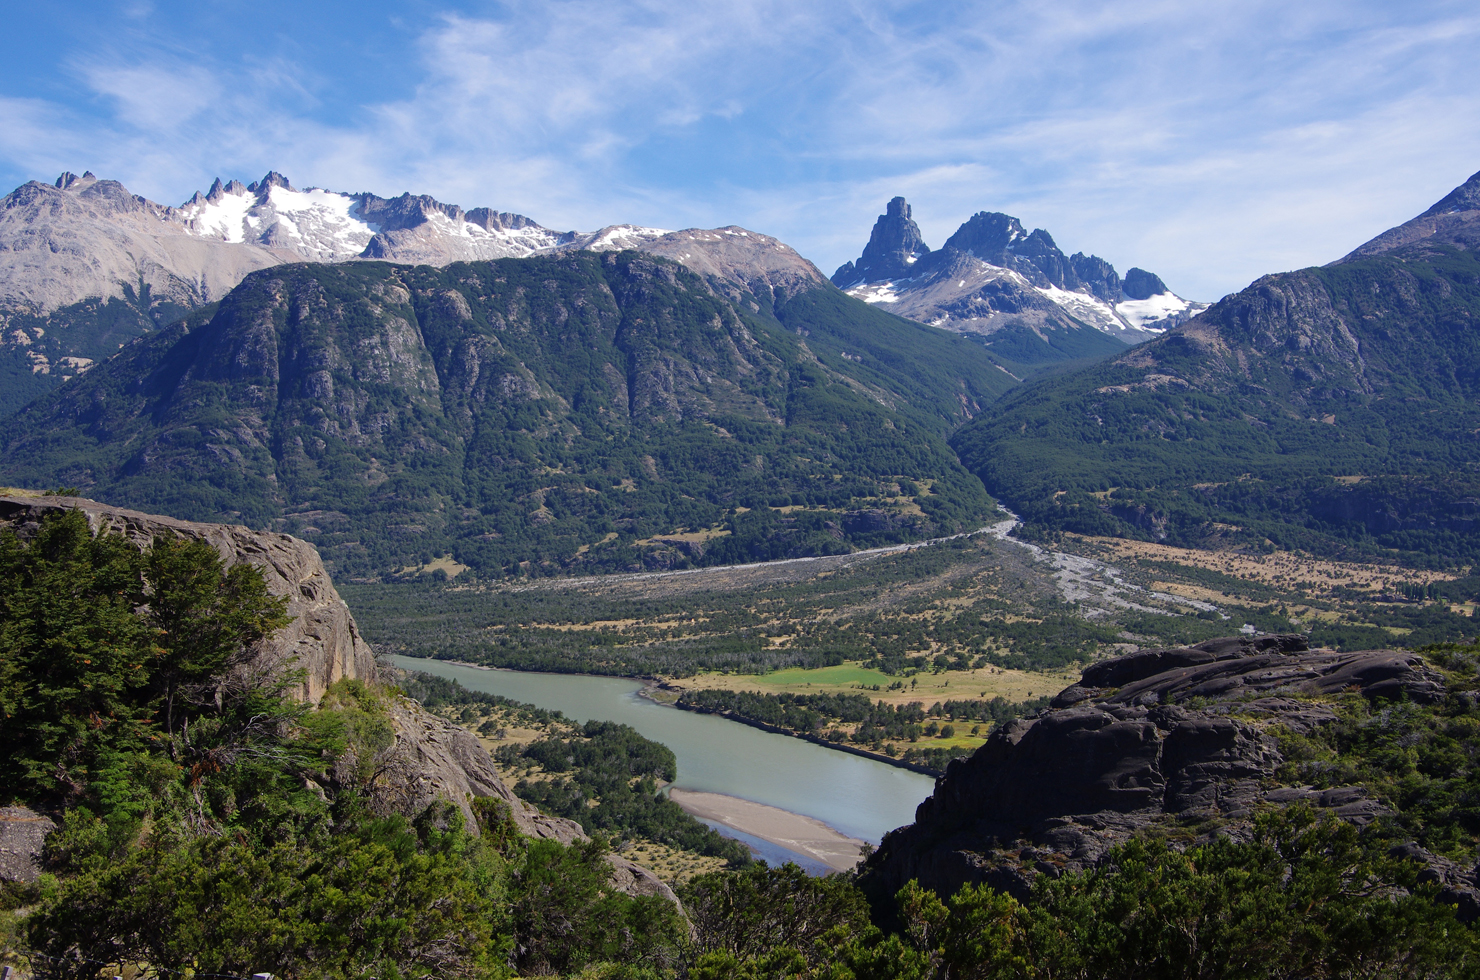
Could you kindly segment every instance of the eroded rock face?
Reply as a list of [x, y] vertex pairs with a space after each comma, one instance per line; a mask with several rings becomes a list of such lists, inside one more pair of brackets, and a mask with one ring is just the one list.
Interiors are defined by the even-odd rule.
[[206, 540], [229, 565], [245, 561], [260, 569], [271, 594], [289, 597], [287, 611], [293, 622], [260, 645], [255, 662], [264, 668], [292, 664], [306, 673], [296, 693], [300, 699], [316, 703], [327, 687], [343, 677], [372, 681], [376, 679], [375, 658], [312, 545], [289, 535], [252, 530], [242, 526], [190, 522], [113, 507], [83, 498], [10, 495], [0, 497], [0, 528], [11, 528], [23, 539], [34, 535], [47, 514], [81, 509], [95, 532], [120, 533], [143, 548], [159, 535]]
[[57, 826], [49, 817], [23, 806], [0, 807], [0, 881], [32, 882], [38, 878], [42, 870], [42, 861], [45, 839]]
[[[289, 664], [306, 670], [304, 681], [293, 693], [302, 700], [317, 703], [328, 686], [345, 677], [371, 682], [378, 680], [375, 656], [338, 593], [313, 546], [292, 536], [237, 526], [190, 522], [113, 507], [84, 498], [13, 495], [0, 496], [0, 529], [13, 529], [23, 540], [35, 534], [46, 515], [75, 509], [83, 511], [95, 533], [121, 533], [143, 549], [156, 537], [170, 535], [208, 541], [229, 565], [245, 561], [259, 568], [271, 594], [290, 597], [287, 611], [293, 621], [260, 646], [253, 663], [269, 674]], [[417, 702], [403, 697], [392, 704], [390, 718], [398, 738], [392, 758], [372, 791], [383, 807], [414, 817], [439, 797], [457, 805], [472, 826], [471, 797], [494, 797], [504, 801], [522, 834], [569, 844], [587, 836], [574, 821], [546, 816], [519, 799], [501, 780], [486, 749], [467, 730], [425, 711]], [[23, 807], [0, 808], [0, 880], [32, 881], [38, 875], [44, 841], [56, 824], [49, 818]], [[633, 895], [657, 895], [678, 902], [672, 890], [650, 871], [616, 855], [609, 855], [615, 888]]]
[[[589, 838], [579, 824], [568, 819], [545, 815], [516, 796], [502, 781], [488, 752], [468, 730], [425, 711], [418, 703], [403, 696], [392, 705], [390, 718], [398, 736], [395, 757], [385, 780], [374, 789], [383, 804], [412, 816], [439, 798], [458, 804], [470, 826], [475, 822], [468, 800], [473, 797], [494, 797], [504, 802], [519, 831], [529, 836], [568, 844]], [[613, 870], [613, 885], [629, 895], [656, 895], [679, 903], [671, 888], [651, 871], [615, 854], [606, 855]]]
[[[1443, 697], [1442, 680], [1416, 655], [1398, 650], [1346, 654], [1308, 649], [1300, 636], [1216, 639], [1193, 647], [1146, 650], [1093, 664], [1040, 715], [1002, 725], [973, 757], [952, 762], [931, 796], [918, 807], [915, 824], [890, 832], [866, 867], [865, 886], [878, 895], [890, 895], [912, 877], [946, 895], [970, 882], [983, 882], [1023, 897], [1036, 873], [1091, 867], [1109, 850], [1139, 832], [1168, 821], [1214, 820], [1236, 834], [1259, 804], [1307, 802], [1360, 825], [1386, 812], [1360, 785], [1318, 791], [1307, 787], [1266, 788], [1284, 759], [1267, 722], [1304, 732], [1336, 718], [1330, 709], [1303, 696], [1355, 690], [1367, 696], [1431, 703]], [[1474, 882], [1456, 870], [1430, 862], [1462, 910], [1475, 903]]]

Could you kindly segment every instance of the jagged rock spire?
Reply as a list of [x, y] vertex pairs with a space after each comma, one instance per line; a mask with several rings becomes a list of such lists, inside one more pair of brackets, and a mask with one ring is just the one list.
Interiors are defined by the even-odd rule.
[[1123, 281], [1123, 291], [1128, 298], [1135, 300], [1143, 300], [1151, 297], [1169, 292], [1168, 288], [1159, 276], [1137, 267], [1133, 267], [1127, 271]]
[[908, 278], [915, 263], [932, 251], [924, 242], [917, 224], [912, 220], [910, 206], [903, 197], [895, 197], [887, 205], [885, 214], [878, 216], [869, 241], [858, 261], [845, 264], [833, 277], [834, 283], [840, 286], [852, 285], [857, 282], [887, 279]]

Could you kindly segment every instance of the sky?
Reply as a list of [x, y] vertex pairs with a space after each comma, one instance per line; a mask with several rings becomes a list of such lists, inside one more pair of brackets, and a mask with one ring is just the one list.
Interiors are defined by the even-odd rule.
[[835, 2], [756, 0], [327, 3], [132, 0], [18, 5], [7, 12], [0, 94], [0, 185], [90, 170], [161, 203], [179, 204], [218, 177], [251, 181], [274, 169], [303, 185], [382, 194], [426, 193], [446, 202], [520, 212], [553, 229], [587, 231], [618, 222], [668, 228], [739, 225], [782, 238], [828, 273], [858, 255], [888, 198], [904, 195], [932, 248], [976, 211], [1004, 211], [1051, 233], [1060, 247], [1155, 271], [1181, 296], [1212, 301], [1264, 274], [1328, 262], [1429, 206], [1480, 168], [1480, 7], [1470, 2], [1279, 0], [1084, 3], [1073, 0], [842, 0]]

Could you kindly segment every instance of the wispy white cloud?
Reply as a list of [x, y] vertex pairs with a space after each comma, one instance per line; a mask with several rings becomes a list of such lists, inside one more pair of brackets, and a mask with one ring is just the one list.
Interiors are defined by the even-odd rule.
[[193, 124], [197, 116], [222, 97], [221, 86], [216, 76], [202, 66], [186, 64], [170, 66], [154, 65], [114, 65], [88, 64], [83, 67], [83, 73], [92, 91], [115, 102], [117, 121], [131, 128], [163, 135], [173, 133]]
[[1062, 246], [1157, 270], [1180, 291], [1210, 299], [1268, 271], [1328, 260], [1425, 206], [1480, 165], [1480, 63], [1472, 56], [1480, 20], [1465, 4], [1247, 0], [1105, 2], [997, 0], [935, 5], [888, 0], [694, 2], [527, 0], [489, 8], [450, 10], [406, 29], [396, 58], [415, 66], [411, 82], [389, 97], [355, 102], [329, 84], [346, 56], [326, 40], [249, 51], [234, 59], [195, 53], [231, 46], [164, 34], [168, 10], [128, 24], [129, 44], [73, 50], [64, 67], [77, 82], [76, 100], [0, 98], [0, 160], [29, 172], [88, 166], [165, 201], [178, 201], [216, 175], [249, 177], [275, 167], [299, 182], [385, 193], [415, 190], [460, 203], [520, 210], [551, 226], [588, 228], [623, 220], [669, 226], [741, 223], [784, 238], [828, 269], [856, 255], [885, 200], [905, 193], [933, 245], [975, 210], [1004, 210], [1052, 231]]

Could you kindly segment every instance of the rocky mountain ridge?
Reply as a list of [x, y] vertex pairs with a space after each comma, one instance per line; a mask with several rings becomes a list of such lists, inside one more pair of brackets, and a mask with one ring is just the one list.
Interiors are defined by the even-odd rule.
[[1086, 533], [1143, 535], [1193, 545], [1214, 534], [1331, 554], [1396, 549], [1430, 560], [1467, 563], [1477, 550], [1474, 468], [1480, 460], [1473, 434], [1480, 425], [1474, 324], [1480, 313], [1480, 255], [1472, 245], [1476, 181], [1474, 177], [1439, 204], [1331, 265], [1266, 276], [1157, 338], [1096, 366], [1065, 374], [1005, 398], [996, 419], [973, 422], [952, 443], [988, 487], [1029, 520]]
[[1384, 254], [1413, 244], [1426, 243], [1431, 245], [1446, 244], [1471, 251], [1480, 246], [1480, 173], [1476, 173], [1423, 213], [1363, 244], [1332, 265], [1349, 262], [1362, 257]]
[[1194, 315], [1207, 305], [1186, 301], [1172, 293], [1156, 275], [1134, 267], [1123, 280], [1110, 263], [1096, 256], [1077, 253], [1066, 257], [1045, 229], [1026, 230], [1016, 218], [1002, 213], [979, 212], [963, 223], [939, 250], [933, 251], [924, 242], [906, 199], [896, 196], [878, 218], [861, 257], [838, 268], [831, 280], [849, 293], [916, 320], [954, 331], [991, 334], [1011, 326], [1025, 327], [1041, 335], [1046, 330], [1075, 330], [1087, 325], [1129, 344], [1139, 343]]
[[[1392, 817], [1392, 809], [1361, 784], [1340, 781], [1322, 788], [1291, 781], [1286, 763], [1297, 748], [1285, 735], [1303, 736], [1338, 721], [1338, 697], [1355, 693], [1372, 702], [1438, 703], [1448, 695], [1444, 678], [1418, 655], [1405, 651], [1370, 651], [1349, 654], [1309, 649], [1299, 635], [1218, 639], [1187, 648], [1150, 649], [1092, 664], [1039, 715], [1001, 725], [975, 755], [952, 763], [910, 825], [889, 833], [866, 865], [865, 887], [889, 895], [913, 878], [947, 896], [966, 882], [984, 882], [1022, 897], [1038, 873], [1056, 875], [1093, 866], [1109, 849], [1137, 835], [1179, 833], [1189, 842], [1220, 834], [1245, 835], [1260, 808], [1302, 803], [1361, 826]], [[1403, 854], [1428, 862], [1431, 877], [1469, 921], [1480, 916], [1476, 870], [1407, 843]]]
[[591, 233], [555, 232], [524, 216], [483, 207], [467, 210], [410, 192], [389, 200], [373, 194], [297, 188], [275, 171], [250, 184], [217, 179], [207, 193], [198, 192], [177, 208], [158, 204], [90, 174], [63, 173], [52, 185], [32, 180], [0, 200], [0, 414], [4, 414], [115, 353], [122, 345], [228, 293], [251, 271], [287, 263], [374, 260], [434, 266], [574, 250], [642, 250], [686, 264], [733, 294], [780, 286], [784, 292], [827, 280], [812, 264], [776, 239], [738, 228], [675, 231], [616, 224]]
[[[366, 262], [282, 266], [251, 275], [219, 305], [132, 344], [115, 358], [25, 409], [0, 453], [6, 482], [81, 488], [91, 496], [131, 501], [189, 518], [240, 521], [290, 532], [315, 542], [338, 574], [387, 575], [449, 553], [481, 574], [508, 574], [528, 561], [543, 567], [656, 567], [847, 550], [853, 541], [931, 535], [936, 528], [960, 528], [988, 506], [979, 484], [954, 459], [944, 435], [1013, 384], [978, 344], [877, 311], [811, 279], [790, 251], [740, 230], [672, 234], [654, 244], [711, 264], [714, 278], [751, 269], [745, 288], [706, 279], [675, 262], [630, 252], [574, 251], [437, 268]], [[901, 478], [928, 486], [917, 507], [880, 506]]]

